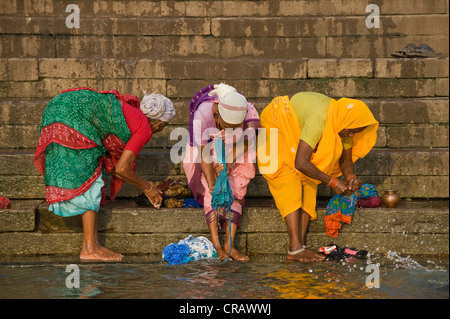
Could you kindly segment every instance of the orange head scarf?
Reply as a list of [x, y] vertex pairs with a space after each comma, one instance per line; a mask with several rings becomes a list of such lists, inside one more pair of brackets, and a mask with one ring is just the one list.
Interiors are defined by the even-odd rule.
[[325, 129], [317, 150], [311, 159], [312, 163], [322, 171], [327, 174], [336, 177], [342, 175], [339, 165], [339, 160], [342, 154], [343, 149], [341, 137], [338, 134], [344, 129], [352, 129], [366, 127], [363, 131], [356, 133], [353, 137], [352, 160], [354, 162], [368, 154], [375, 144], [377, 137], [377, 131], [379, 124], [365, 103], [359, 100], [346, 98], [342, 98], [337, 101], [333, 99], [329, 104]]

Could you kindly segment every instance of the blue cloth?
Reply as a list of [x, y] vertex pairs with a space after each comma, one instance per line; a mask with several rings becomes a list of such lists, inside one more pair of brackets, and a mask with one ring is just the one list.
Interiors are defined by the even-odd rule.
[[101, 188], [105, 186], [102, 175], [101, 173], [99, 177], [98, 177], [87, 191], [69, 200], [60, 202], [53, 203], [49, 205], [49, 210], [55, 214], [64, 217], [70, 217], [79, 215], [84, 213], [89, 210], [96, 212], [98, 212], [100, 208], [100, 204], [102, 196], [101, 193]]
[[224, 169], [220, 172], [215, 185], [212, 195], [211, 207], [215, 210], [219, 208], [225, 208], [227, 213], [231, 210], [231, 206], [234, 200], [231, 188], [228, 179], [227, 172], [227, 168], [225, 154], [225, 149], [223, 141], [221, 138], [216, 138], [215, 143], [215, 148], [217, 159], [217, 163], [224, 164]]
[[351, 217], [353, 215], [358, 199], [363, 198], [373, 197], [377, 197], [378, 195], [377, 191], [374, 185], [365, 183], [360, 189], [349, 196], [337, 195], [333, 196], [328, 203], [326, 207], [326, 216], [329, 215], [336, 214], [339, 210], [341, 214]]
[[194, 258], [190, 258], [189, 255], [191, 251], [188, 245], [183, 243], [177, 244], [179, 243], [175, 243], [169, 245], [164, 248], [163, 253], [163, 258], [164, 260], [169, 262], [170, 265], [178, 264], [187, 263]]
[[170, 265], [187, 263], [192, 260], [196, 260], [209, 259], [217, 258], [217, 253], [213, 245], [206, 237], [200, 236], [196, 238], [191, 235], [181, 240], [177, 243], [171, 244], [165, 247], [163, 251], [163, 260], [168, 261]]
[[183, 204], [183, 208], [199, 208], [203, 207], [202, 205], [196, 202], [194, 198], [185, 198]]

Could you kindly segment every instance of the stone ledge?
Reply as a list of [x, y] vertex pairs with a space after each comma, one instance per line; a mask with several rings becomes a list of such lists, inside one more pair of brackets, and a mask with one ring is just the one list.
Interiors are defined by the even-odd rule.
[[[338, 245], [368, 250], [372, 253], [386, 253], [391, 250], [402, 254], [423, 255], [448, 255], [449, 251], [448, 246], [449, 234], [420, 234], [416, 235], [400, 234], [379, 234], [375, 233], [365, 234], [342, 234], [336, 239], [328, 237], [324, 234], [313, 233], [308, 235], [308, 246], [315, 250], [321, 246], [333, 243]], [[2, 246], [0, 256], [14, 256], [79, 254], [81, 247], [82, 233], [73, 234], [67, 233], [63, 234], [51, 233], [22, 233], [12, 232], [10, 233], [0, 233], [0, 242]], [[125, 254], [161, 254], [165, 246], [185, 238], [188, 234], [138, 234], [116, 233], [99, 233], [99, 239], [102, 244], [117, 252]], [[285, 255], [288, 249], [288, 234], [274, 233], [258, 233], [241, 234], [236, 235], [236, 247], [245, 253], [252, 255]], [[197, 236], [209, 236], [205, 233], [191, 234]]]
[[30, 232], [36, 230], [36, 214], [38, 205], [43, 202], [40, 200], [12, 200], [11, 207], [10, 209], [0, 209], [0, 233], [9, 232]]
[[296, 58], [244, 58], [240, 57], [230, 59], [204, 58], [200, 59], [186, 58], [171, 59], [167, 58], [154, 59], [142, 58], [101, 59], [94, 58], [4, 58], [0, 59], [0, 81], [36, 81], [43, 78], [90, 79], [117, 78], [130, 79], [185, 79], [189, 80], [215, 78], [220, 74], [222, 78], [231, 79], [288, 79], [311, 78], [347, 78], [351, 77], [376, 78], [448, 78], [449, 74], [448, 70], [449, 58], [408, 59], [382, 58], [371, 59], [367, 58], [330, 58], [318, 59]]
[[[402, 198], [425, 198], [429, 199], [448, 198], [449, 190], [449, 176], [388, 176], [384, 175], [374, 176], [368, 176], [360, 175], [359, 177], [366, 183], [374, 184], [381, 195], [385, 189], [397, 189]], [[10, 176], [0, 175], [0, 193], [4, 196], [14, 199], [20, 199], [41, 198], [45, 197], [44, 181], [42, 176]], [[271, 195], [264, 177], [257, 176], [249, 183], [247, 197], [266, 197]], [[154, 181], [163, 181], [169, 178], [187, 183], [186, 175], [147, 175], [145, 174], [140, 177]], [[140, 189], [125, 183], [118, 195], [120, 197], [135, 197], [140, 193]], [[318, 195], [326, 197], [333, 195], [329, 188], [321, 184], [318, 188]], [[106, 181], [106, 189], [108, 194], [110, 177], [107, 174]]]
[[294, 56], [299, 56], [307, 58], [389, 58], [394, 51], [400, 50], [408, 43], [426, 43], [445, 56], [449, 55], [448, 35], [404, 35], [400, 36], [380, 35], [375, 35], [327, 37], [304, 37], [218, 38], [202, 35], [163, 35], [159, 36], [105, 35], [55, 35], [48, 34], [28, 35], [4, 34], [0, 40], [0, 44], [2, 56], [8, 58], [53, 58], [57, 56], [61, 58], [89, 58], [94, 59], [100, 56], [111, 59], [138, 58], [145, 59], [149, 57], [170, 58], [213, 58], [226, 59], [239, 58], [243, 56], [258, 58], [273, 58], [287, 59]]
[[[380, 125], [378, 129], [377, 141], [375, 147], [380, 148], [384, 147], [397, 148], [423, 148], [427, 147], [436, 148], [449, 148], [449, 128], [448, 124], [408, 124], [404, 125], [400, 124], [393, 124], [391, 125]], [[39, 138], [39, 125], [0, 125], [0, 148], [4, 149], [9, 148], [13, 149], [34, 148]], [[182, 137], [181, 132], [187, 134], [189, 125], [175, 125], [169, 124], [164, 130], [154, 136], [147, 145], [151, 148], [170, 148], [181, 141]], [[174, 139], [171, 139], [172, 131], [174, 134]], [[174, 132], [175, 129], [179, 129], [179, 131]]]
[[[315, 249], [329, 243], [354, 247], [380, 253], [385, 253], [390, 250], [408, 254], [448, 254], [448, 229], [449, 210], [448, 201], [439, 201], [401, 202], [397, 208], [357, 209], [351, 225], [344, 225], [337, 238], [325, 236], [323, 201], [318, 204], [319, 219], [311, 222], [308, 237], [308, 244]], [[112, 249], [125, 254], [160, 254], [165, 246], [191, 234], [195, 236], [209, 236], [202, 209], [166, 209], [158, 210], [138, 207], [133, 201], [118, 201], [103, 208], [99, 215], [100, 241]], [[45, 204], [40, 204], [39, 209], [39, 224], [46, 227], [46, 231], [13, 231], [0, 233], [0, 256], [24, 255], [78, 254], [82, 239], [80, 218], [59, 218], [48, 211]], [[238, 231], [236, 246], [250, 255], [285, 254], [288, 243], [287, 230], [277, 210], [270, 206], [271, 200], [249, 201], [249, 207], [244, 210], [242, 225]], [[17, 222], [22, 222], [21, 216], [13, 215]], [[37, 202], [29, 201], [29, 208]], [[265, 207], [254, 207], [258, 202]]]
[[[371, 1], [349, 0], [335, 4], [334, 0], [307, 1], [303, 0], [273, 1], [214, 0], [182, 1], [165, 0], [161, 1], [147, 0], [138, 1], [118, 0], [77, 0], [80, 10], [88, 17], [165, 17], [169, 16], [178, 17], [188, 16], [199, 17], [235, 17], [237, 12], [241, 16], [275, 16], [345, 16], [349, 14], [357, 16], [367, 16], [366, 7]], [[65, 11], [67, 3], [63, 1], [39, 0], [24, 3], [20, 0], [9, 0], [1, 8], [0, 14], [5, 15], [48, 16], [68, 16]], [[448, 5], [445, 0], [429, 0], [425, 1], [415, 0], [398, 0], [394, 2], [386, 2], [382, 4], [382, 12], [388, 12], [395, 15], [438, 14], [448, 13], [447, 9]]]
[[[448, 97], [436, 98], [415, 98], [371, 99], [362, 99], [371, 110], [377, 120], [382, 124], [441, 124], [449, 123], [449, 101]], [[25, 98], [0, 100], [0, 125], [40, 125], [43, 112], [51, 97], [44, 99], [33, 99]], [[171, 123], [173, 125], [187, 125], [189, 122], [189, 111], [188, 107], [190, 99], [174, 100], [174, 106], [177, 112], [176, 116]], [[249, 98], [249, 102], [254, 103], [256, 109], [260, 112], [270, 103], [270, 99], [266, 99], [262, 100]], [[22, 116], [23, 113], [27, 113], [26, 117]]]
[[[109, 203], [102, 208], [99, 217], [99, 230], [117, 233], [199, 233], [208, 232], [204, 217], [203, 209], [186, 208], [170, 209], [164, 208], [160, 210], [146, 207], [140, 207], [131, 200], [118, 200], [113, 203]], [[359, 208], [355, 210], [352, 224], [343, 226], [342, 232], [361, 233], [429, 233], [440, 234], [449, 232], [449, 209], [444, 206], [447, 201], [425, 201], [417, 202], [402, 201], [397, 208]], [[244, 210], [241, 226], [238, 232], [245, 233], [287, 232], [286, 227], [271, 199], [248, 199], [248, 206]], [[81, 219], [77, 217], [69, 218], [61, 218], [48, 211], [46, 203], [39, 205], [39, 230], [43, 231], [74, 232], [82, 232]], [[325, 225], [323, 221], [325, 214], [325, 202], [318, 202], [318, 220], [310, 222], [309, 233], [325, 233]], [[380, 219], [384, 223], [379, 223]]]
[[88, 17], [83, 11], [80, 29], [68, 29], [65, 23], [67, 17], [45, 17], [35, 16], [29, 20], [30, 16], [19, 16], [1, 17], [0, 24], [3, 33], [8, 34], [99, 35], [212, 35], [216, 37], [296, 37], [300, 35], [304, 37], [328, 37], [360, 35], [381, 35], [390, 36], [402, 34], [441, 35], [448, 34], [448, 15], [387, 15], [383, 14], [380, 28], [374, 29], [367, 28], [365, 20], [358, 16], [323, 17], [227, 17], [160, 17], [156, 18], [143, 16], [138, 18], [134, 17]]
[[[355, 165], [355, 171], [356, 175], [371, 176], [449, 176], [449, 171], [448, 163], [449, 159], [449, 152], [448, 148], [402, 148], [392, 149], [382, 148], [373, 148], [367, 156], [357, 161]], [[170, 149], [144, 148], [139, 154], [137, 158], [137, 173], [143, 175], [165, 175], [170, 176], [183, 175], [184, 171], [181, 163], [172, 163], [170, 156]], [[41, 176], [33, 162], [35, 149], [0, 149], [0, 175], [7, 176]]]

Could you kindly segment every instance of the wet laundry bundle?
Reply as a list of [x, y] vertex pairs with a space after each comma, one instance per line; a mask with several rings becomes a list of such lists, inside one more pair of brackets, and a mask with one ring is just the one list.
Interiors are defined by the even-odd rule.
[[163, 260], [169, 262], [170, 265], [179, 264], [183, 264], [193, 260], [198, 260], [213, 259], [217, 258], [217, 253], [213, 245], [207, 238], [202, 236], [196, 237], [190, 235], [184, 239], [183, 239], [176, 243], [170, 244], [164, 248], [162, 256]]
[[327, 236], [337, 237], [339, 229], [341, 229], [343, 223], [351, 224], [352, 217], [356, 207], [381, 207], [381, 200], [374, 185], [370, 184], [363, 184], [361, 188], [350, 196], [335, 195], [331, 198], [326, 207], [325, 223]]
[[321, 252], [326, 256], [325, 260], [340, 260], [350, 258], [362, 259], [366, 258], [368, 252], [364, 250], [359, 251], [354, 248], [342, 248], [337, 245], [333, 244], [329, 244], [328, 246], [320, 247], [319, 252]]

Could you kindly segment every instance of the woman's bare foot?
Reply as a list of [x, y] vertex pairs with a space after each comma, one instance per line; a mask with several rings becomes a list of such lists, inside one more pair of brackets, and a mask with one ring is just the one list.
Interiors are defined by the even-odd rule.
[[[249, 257], [248, 256], [241, 253], [236, 249], [233, 247], [231, 250], [230, 255], [234, 260], [241, 261], [248, 261], [249, 259]], [[227, 250], [226, 246], [225, 249]]]
[[317, 262], [325, 260], [325, 256], [315, 253], [309, 249], [305, 248], [304, 249], [294, 255], [290, 254], [287, 255], [287, 260], [291, 261], [306, 262]]
[[214, 248], [216, 249], [217, 257], [220, 260], [226, 260], [228, 257], [228, 253], [226, 253], [221, 247], [219, 248]]
[[114, 256], [121, 259], [124, 257], [122, 254], [114, 252], [107, 248], [103, 246], [98, 242], [97, 243], [97, 247], [105, 252]]
[[123, 257], [121, 254], [117, 254], [106, 248], [100, 245], [89, 246], [89, 245], [83, 242], [82, 250], [80, 254], [80, 260], [90, 262], [114, 262], [121, 261]]

